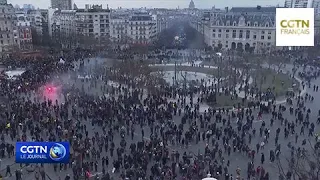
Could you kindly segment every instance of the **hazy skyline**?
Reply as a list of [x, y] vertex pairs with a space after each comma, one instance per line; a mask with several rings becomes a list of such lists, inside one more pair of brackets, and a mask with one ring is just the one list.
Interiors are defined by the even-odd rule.
[[[177, 8], [178, 6], [181, 8], [187, 8], [189, 4], [190, 0], [71, 0], [80, 8], [84, 8], [84, 4], [102, 4], [105, 9], [108, 3], [110, 8], [115, 9], [119, 7], [126, 8], [138, 8], [142, 7], [153, 8]], [[275, 6], [278, 4], [283, 7], [284, 3], [284, 0], [240, 0], [242, 1], [234, 0], [193, 0], [195, 4], [196, 8], [204, 8], [206, 9], [211, 8], [214, 6], [218, 8], [231, 7], [236, 7], [255, 6], [259, 5], [264, 6]], [[38, 8], [42, 8], [47, 9], [50, 5], [51, 0], [8, 0], [8, 2], [14, 5], [18, 4], [21, 8], [23, 4], [31, 4]]]

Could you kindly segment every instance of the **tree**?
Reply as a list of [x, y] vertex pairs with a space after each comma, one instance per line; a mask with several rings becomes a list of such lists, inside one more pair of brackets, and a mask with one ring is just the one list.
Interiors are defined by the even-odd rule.
[[159, 88], [158, 86], [162, 84], [163, 84], [162, 77], [163, 77], [163, 73], [159, 72], [160, 73], [152, 73], [152, 69], [149, 66], [145, 61], [127, 60], [123, 61], [115, 61], [114, 64], [114, 68], [117, 69], [119, 75], [126, 78], [128, 80], [136, 83], [136, 85], [145, 87], [152, 93], [156, 92]]
[[177, 28], [177, 34], [174, 35], [181, 35], [183, 40], [182, 41], [179, 46], [183, 49], [187, 48], [194, 49], [192, 48], [199, 49], [204, 49], [206, 46], [204, 42], [204, 35], [199, 32], [192, 27], [191, 27], [189, 23], [185, 22], [180, 22], [182, 23], [176, 23], [173, 27], [173, 28]]
[[77, 41], [78, 37], [76, 33], [60, 33], [59, 38], [60, 38], [59, 40], [61, 44], [61, 47], [65, 49], [72, 49], [76, 47], [77, 47]]
[[270, 65], [274, 65], [276, 68], [277, 73], [279, 73], [283, 67], [285, 67], [286, 64], [290, 62], [289, 61], [288, 58], [283, 56], [276, 55], [274, 56], [269, 56], [268, 59], [268, 63], [270, 68]]
[[285, 163], [286, 162], [288, 166], [288, 168], [284, 168], [284, 164], [282, 163], [285, 161], [280, 161], [280, 159], [277, 160], [277, 165], [280, 176], [284, 178], [289, 179], [289, 176], [293, 177], [293, 179], [302, 180], [319, 180], [320, 178], [320, 142], [318, 142], [314, 145], [313, 146], [311, 142], [309, 139], [310, 150], [302, 149], [303, 150], [291, 149], [291, 157], [286, 159]]
[[284, 54], [274, 53], [275, 49], [275, 47], [273, 46], [269, 47], [263, 46], [259, 49], [260, 54], [260, 58], [265, 62], [263, 63], [267, 63], [269, 67], [270, 70], [271, 66], [275, 66], [276, 68], [277, 73], [279, 73], [283, 67], [285, 67], [286, 64], [290, 62], [290, 59], [286, 56]]
[[250, 46], [249, 51], [251, 54], [254, 53], [255, 49], [255, 47], [251, 47]]
[[242, 47], [238, 47], [236, 48], [237, 52], [242, 53], [244, 51]]
[[93, 35], [84, 35], [80, 33], [72, 33], [74, 34], [70, 34], [69, 37], [66, 37], [67, 41], [71, 46], [68, 46], [72, 48], [74, 47], [78, 47], [86, 49], [92, 49], [102, 51], [100, 50], [106, 49], [110, 49], [112, 45], [111, 41], [109, 37], [110, 36], [104, 36], [96, 37]]
[[118, 51], [123, 51], [129, 49], [133, 41], [133, 40], [129, 35], [123, 34], [122, 35], [122, 36], [120, 40], [118, 42], [118, 39], [113, 37], [112, 40], [109, 38], [109, 42], [108, 47], [111, 47], [108, 49], [112, 49]]
[[135, 53], [140, 55], [140, 56], [144, 55], [148, 53], [149, 47], [147, 44], [133, 44], [130, 49], [131, 49], [131, 51]]
[[212, 50], [214, 50], [212, 46], [206, 46], [205, 49], [205, 51], [210, 53], [214, 51]]
[[[237, 79], [237, 58], [235, 54], [235, 51], [234, 53], [233, 51], [232, 56], [233, 69], [231, 69], [231, 73], [233, 81], [233, 92], [237, 92], [236, 91]], [[233, 94], [235, 95], [237, 93]]]
[[245, 78], [246, 76], [245, 83], [245, 90], [244, 88], [245, 94], [245, 96], [246, 98], [249, 92], [249, 82], [250, 76], [249, 71], [250, 67], [248, 66], [250, 66], [249, 61], [250, 55], [248, 53], [244, 53], [242, 56], [243, 60], [244, 60], [243, 62], [242, 73], [244, 76]]
[[34, 45], [38, 46], [42, 46], [49, 47], [57, 49], [74, 49], [78, 47], [85, 49], [97, 49], [108, 48], [111, 44], [108, 36], [104, 36], [97, 38], [93, 36], [87, 36], [80, 33], [74, 32], [69, 32], [69, 33], [57, 31], [53, 33], [52, 37], [49, 37], [49, 35], [43, 34], [43, 35], [38, 33], [34, 28], [32, 31]]
[[32, 42], [34, 47], [41, 45], [42, 45], [42, 43], [41, 39], [42, 39], [41, 35], [37, 32], [35, 28], [32, 27], [31, 29], [32, 37]]
[[318, 34], [316, 34], [315, 37], [315, 46], [318, 47], [320, 46], [320, 35]]
[[306, 47], [304, 50], [304, 51], [307, 56], [307, 58], [313, 59], [318, 57], [319, 55], [320, 57], [319, 46], [314, 46], [316, 47]]
[[223, 46], [222, 45], [220, 41], [218, 45], [217, 48], [218, 46], [218, 51], [220, 51], [221, 50]]
[[160, 33], [156, 41], [155, 42], [155, 47], [159, 49], [164, 48], [162, 47], [170, 48], [168, 49], [173, 48], [174, 48], [173, 44], [174, 38], [177, 34], [177, 30], [179, 30], [175, 27], [171, 27], [167, 29], [166, 29], [161, 32]]
[[47, 31], [41, 31], [43, 32], [36, 31], [38, 30], [34, 27], [31, 27], [32, 39], [33, 47], [39, 48], [48, 47], [52, 47], [54, 43], [53, 40], [54, 40], [53, 38], [49, 36], [49, 32]]

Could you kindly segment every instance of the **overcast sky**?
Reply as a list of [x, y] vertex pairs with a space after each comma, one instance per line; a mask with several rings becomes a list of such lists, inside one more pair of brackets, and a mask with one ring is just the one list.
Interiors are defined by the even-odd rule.
[[[129, 8], [138, 8], [142, 7], [153, 8], [178, 8], [176, 7], [184, 8], [188, 7], [190, 0], [73, 0], [73, 3], [77, 4], [78, 8], [84, 8], [84, 5], [89, 3], [90, 4], [102, 4], [104, 8], [108, 4], [110, 8], [114, 9], [118, 7]], [[258, 5], [265, 6], [275, 6], [278, 4], [283, 7], [284, 3], [284, 0], [194, 0], [195, 6], [198, 8], [210, 8], [214, 6], [219, 8], [223, 8], [227, 6], [230, 7], [235, 7], [254, 6]], [[50, 0], [8, 0], [8, 3], [15, 5], [17, 4], [21, 6], [24, 4], [31, 4], [36, 7], [43, 8], [48, 8], [50, 5]]]

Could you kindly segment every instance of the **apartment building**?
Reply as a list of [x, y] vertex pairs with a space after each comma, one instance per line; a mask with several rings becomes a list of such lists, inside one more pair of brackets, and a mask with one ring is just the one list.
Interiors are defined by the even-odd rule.
[[71, 10], [72, 8], [72, 0], [51, 0], [51, 8], [55, 9], [64, 10]]
[[38, 34], [42, 34], [42, 19], [40, 11], [36, 10], [31, 10], [27, 12], [27, 14], [31, 21], [31, 25], [33, 29], [34, 27], [35, 32]]
[[154, 9], [150, 11], [142, 10], [138, 10], [131, 12], [125, 11], [113, 11], [111, 15], [110, 24], [110, 37], [113, 42], [123, 43], [146, 44], [150, 43], [156, 39], [162, 30], [168, 28], [168, 19], [167, 14], [163, 14], [161, 10]]
[[164, 30], [168, 28], [168, 18], [164, 15], [155, 15], [154, 17], [156, 20], [156, 32], [158, 36], [163, 30]]
[[313, 6], [313, 7], [315, 10], [315, 14], [316, 16], [320, 16], [320, 0], [315, 0]]
[[40, 39], [42, 43], [48, 43], [50, 41], [49, 30], [49, 10], [47, 9], [40, 9], [39, 12], [40, 10], [41, 18], [41, 31], [42, 33], [40, 34], [42, 38]]
[[316, 16], [315, 19], [314, 25], [315, 33], [315, 45], [320, 45], [320, 16]]
[[30, 17], [23, 13], [18, 13], [17, 15], [16, 13], [17, 19], [17, 24], [16, 24], [18, 32], [19, 40], [19, 46], [20, 50], [25, 51], [31, 50], [33, 49], [32, 38], [31, 25], [31, 21]]
[[319, 0], [285, 0], [285, 2], [284, 7], [291, 8], [312, 8], [314, 3]]
[[52, 40], [56, 42], [59, 41], [60, 37], [60, 27], [61, 23], [60, 18], [61, 10], [56, 11], [52, 12], [52, 14], [49, 18], [48, 20], [49, 26], [49, 34]]
[[76, 10], [61, 10], [60, 13], [60, 19], [59, 17], [60, 23], [60, 32], [64, 34], [65, 36], [69, 36], [76, 33], [76, 28], [75, 28], [77, 24], [76, 21]]
[[131, 40], [128, 35], [129, 19], [129, 15], [127, 14], [123, 15], [112, 15], [110, 21], [110, 40], [113, 42], [118, 43], [122, 43], [131, 42]]
[[51, 32], [49, 32], [54, 42], [64, 48], [68, 48], [75, 47], [76, 45], [75, 41], [77, 33], [76, 28], [76, 10], [58, 10], [53, 13], [53, 14], [49, 24], [50, 28], [49, 28]]
[[49, 34], [56, 40], [61, 42], [62, 46], [67, 47], [73, 47], [77, 46], [82, 43], [80, 41], [92, 40], [96, 39], [100, 42], [102, 40], [109, 39], [109, 26], [110, 12], [109, 8], [105, 9], [102, 8], [102, 5], [91, 5], [93, 6], [86, 5], [86, 9], [66, 10], [59, 10], [55, 11], [49, 21]]
[[263, 49], [267, 49], [275, 46], [275, 15], [276, 7], [265, 7], [267, 8], [259, 7], [246, 8], [233, 8], [229, 11], [217, 11], [213, 13], [207, 12], [201, 20], [200, 24], [194, 20], [193, 27], [196, 27], [200, 33], [204, 34], [206, 43], [214, 48], [223, 49], [241, 49], [250, 52], [259, 52]]
[[285, 0], [284, 5], [284, 7], [288, 8], [292, 8], [292, 7], [294, 3], [293, 4], [294, 0]]
[[110, 14], [110, 10], [107, 6], [107, 9], [103, 9], [101, 5], [94, 5], [92, 6], [88, 6], [87, 5], [85, 9], [77, 9], [76, 12], [76, 25], [77, 33], [79, 34], [83, 34], [83, 35], [97, 38], [101, 37], [103, 38], [108, 37], [109, 39]]
[[2, 5], [6, 5], [7, 4], [7, 0], [0, 0], [0, 4]]
[[31, 22], [31, 27], [33, 31], [35, 36], [38, 36], [39, 43], [40, 42], [46, 41], [46, 38], [49, 38], [49, 27], [48, 23], [49, 19], [49, 10], [47, 9], [39, 9], [35, 10], [30, 10], [27, 12], [27, 16], [30, 18]]
[[61, 35], [68, 36], [69, 39], [75, 36], [79, 39], [83, 38], [88, 40], [95, 39], [103, 45], [104, 42], [110, 40], [118, 44], [129, 43], [148, 44], [155, 40], [160, 32], [168, 27], [168, 24], [166, 15], [159, 15], [155, 14], [153, 15], [146, 11], [133, 11], [120, 9], [111, 11], [109, 8], [103, 9], [101, 5], [86, 5], [84, 9], [66, 10], [58, 10], [54, 12], [51, 18], [49, 18], [49, 34], [51, 34], [54, 39], [61, 39]]
[[315, 12], [315, 15], [320, 16], [320, 0], [286, 0], [284, 6], [284, 7], [289, 8], [314, 8]]
[[157, 33], [157, 25], [156, 21], [149, 13], [145, 12], [135, 12], [129, 19], [129, 24], [128, 35], [132, 40], [133, 43], [140, 44], [148, 44], [152, 42], [156, 37]]
[[320, 17], [320, 0], [286, 0], [285, 3], [284, 7], [291, 8], [314, 8], [315, 16], [315, 35], [316, 35], [320, 34], [320, 31], [318, 25], [317, 25], [319, 17]]
[[19, 37], [18, 35], [19, 33], [17, 29], [16, 24], [17, 18], [15, 13], [14, 8], [11, 4], [7, 4], [6, 1], [1, 1], [0, 4], [0, 50], [1, 56], [5, 56], [7, 52], [10, 52], [14, 50], [19, 47]]

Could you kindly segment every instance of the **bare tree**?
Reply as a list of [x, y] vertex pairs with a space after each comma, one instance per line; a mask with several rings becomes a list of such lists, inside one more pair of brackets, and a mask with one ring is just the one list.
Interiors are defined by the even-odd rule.
[[[291, 180], [291, 179], [298, 180], [319, 180], [320, 178], [320, 150], [319, 148], [320, 142], [317, 142], [316, 145], [312, 145], [311, 141], [309, 139], [310, 150], [308, 150], [308, 151], [303, 148], [302, 150], [292, 149], [291, 156], [290, 158], [286, 158], [286, 161], [281, 161], [279, 158], [276, 163], [278, 168], [279, 173], [281, 178]], [[285, 162], [288, 168], [284, 168], [284, 166], [283, 162]]]
[[118, 74], [121, 76], [126, 77], [127, 80], [134, 82], [139, 86], [145, 87], [150, 90], [153, 89], [160, 84], [161, 84], [161, 78], [163, 77], [163, 73], [159, 72], [160, 73], [153, 73], [152, 70], [145, 61], [125, 60], [127, 61], [116, 61], [114, 67], [118, 70]]
[[276, 68], [277, 73], [279, 73], [284, 66], [285, 68], [285, 65], [289, 62], [288, 58], [283, 56], [276, 55], [274, 56], [269, 56], [268, 59], [269, 63], [268, 61], [269, 66], [272, 65], [274, 65]]
[[244, 76], [245, 78], [246, 76], [245, 83], [245, 96], [246, 98], [249, 92], [249, 82], [250, 76], [249, 72], [250, 68], [249, 66], [250, 66], [249, 62], [250, 54], [246, 53], [242, 55], [243, 61], [242, 69], [242, 73]]
[[315, 46], [318, 47], [319, 47], [320, 43], [320, 35], [318, 34], [316, 34], [315, 37]]
[[237, 78], [237, 68], [238, 64], [237, 63], [237, 59], [236, 52], [234, 51], [232, 51], [232, 59], [233, 65], [234, 65], [232, 70], [233, 80], [233, 91], [236, 92]]
[[143, 58], [144, 56], [144, 55], [148, 54], [149, 49], [150, 47], [146, 44], [133, 44], [130, 49], [133, 53], [138, 55], [140, 57], [138, 58]]
[[317, 46], [313, 47], [306, 47], [304, 50], [304, 51], [308, 58], [312, 59], [317, 57], [320, 56], [319, 47], [320, 46]]
[[89, 36], [81, 34], [78, 34], [76, 35], [77, 39], [77, 46], [80, 47], [84, 48], [85, 49], [95, 49], [99, 47], [100, 47], [100, 43], [98, 38], [96, 38], [92, 35]]

